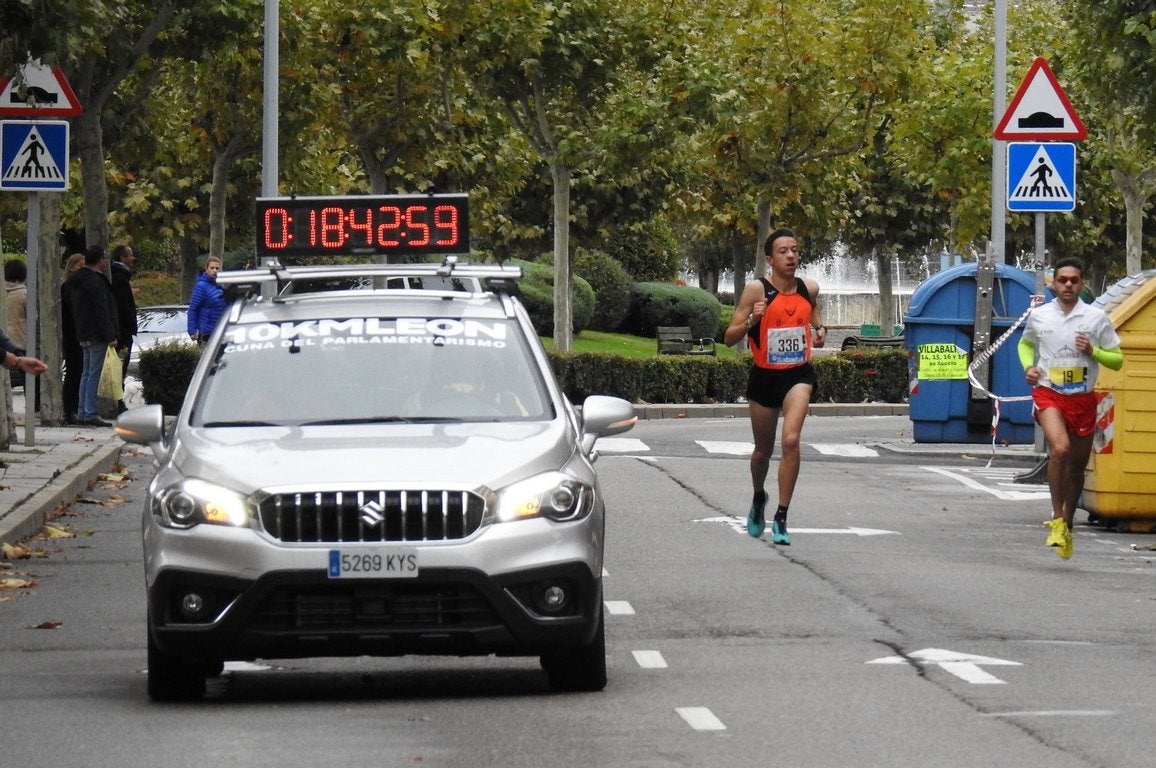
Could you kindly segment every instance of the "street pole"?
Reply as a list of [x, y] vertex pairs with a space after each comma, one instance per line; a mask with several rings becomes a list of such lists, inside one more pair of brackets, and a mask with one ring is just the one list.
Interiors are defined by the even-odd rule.
[[[993, 138], [991, 192], [991, 232], [987, 257], [995, 263], [1005, 262], [1005, 240], [1006, 214], [1003, 196], [1004, 180], [1006, 173], [1005, 141]], [[1007, 107], [1006, 92], [1007, 0], [995, 0], [995, 14], [994, 57], [995, 63], [993, 97], [993, 117], [992, 128], [993, 134]]]

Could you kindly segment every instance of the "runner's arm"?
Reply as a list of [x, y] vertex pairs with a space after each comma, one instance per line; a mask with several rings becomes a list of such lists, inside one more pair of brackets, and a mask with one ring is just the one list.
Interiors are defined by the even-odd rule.
[[1121, 369], [1124, 361], [1123, 350], [1119, 347], [1108, 349], [1093, 346], [1090, 353], [1094, 360], [1098, 363], [1112, 370], [1117, 371]]
[[1035, 362], [1035, 345], [1031, 342], [1021, 337], [1017, 347], [1018, 356], [1022, 366], [1026, 371], [1034, 366]]

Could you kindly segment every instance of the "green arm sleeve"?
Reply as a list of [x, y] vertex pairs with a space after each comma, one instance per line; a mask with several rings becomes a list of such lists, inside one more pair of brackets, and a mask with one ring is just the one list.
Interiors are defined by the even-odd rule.
[[1017, 346], [1018, 356], [1022, 366], [1026, 370], [1032, 367], [1035, 362], [1035, 348], [1033, 343], [1021, 338]]
[[1120, 370], [1124, 361], [1123, 351], [1119, 347], [1108, 349], [1093, 347], [1091, 355], [1099, 364], [1116, 371]]

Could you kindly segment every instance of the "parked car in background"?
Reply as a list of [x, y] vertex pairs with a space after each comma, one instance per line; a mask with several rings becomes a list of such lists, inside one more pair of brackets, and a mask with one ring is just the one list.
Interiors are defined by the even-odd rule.
[[129, 375], [138, 376], [139, 361], [141, 352], [156, 345], [175, 341], [183, 343], [194, 344], [187, 331], [187, 322], [188, 306], [181, 304], [171, 304], [142, 307], [137, 309], [138, 331], [134, 338], [129, 364]]

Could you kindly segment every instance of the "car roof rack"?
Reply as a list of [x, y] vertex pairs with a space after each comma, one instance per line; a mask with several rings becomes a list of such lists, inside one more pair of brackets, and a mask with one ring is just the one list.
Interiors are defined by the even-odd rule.
[[[420, 278], [424, 277], [463, 278], [462, 284], [471, 284], [482, 287], [482, 291], [505, 295], [513, 294], [522, 275], [522, 267], [502, 265], [459, 263], [456, 256], [447, 256], [442, 263], [396, 264], [316, 265], [289, 266], [273, 263], [257, 268], [223, 271], [218, 274], [217, 281], [232, 298], [259, 296], [273, 298], [288, 296], [299, 296], [320, 291], [293, 292], [293, 285], [312, 281], [348, 278], [380, 278], [382, 282], [381, 290], [398, 290], [385, 287], [387, 278]], [[473, 291], [448, 288], [425, 293], [474, 293]]]

